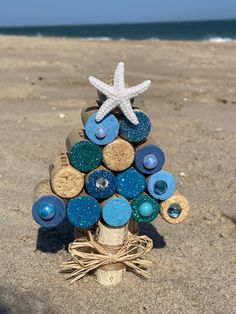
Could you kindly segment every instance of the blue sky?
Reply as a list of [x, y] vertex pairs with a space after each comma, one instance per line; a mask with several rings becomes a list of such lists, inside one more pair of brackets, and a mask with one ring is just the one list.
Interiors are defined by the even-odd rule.
[[0, 7], [0, 26], [48, 25], [73, 24], [98, 24], [111, 23], [134, 22], [148, 22], [190, 20], [223, 19], [236, 18], [236, 0], [116, 0], [45, 0], [1, 0]]

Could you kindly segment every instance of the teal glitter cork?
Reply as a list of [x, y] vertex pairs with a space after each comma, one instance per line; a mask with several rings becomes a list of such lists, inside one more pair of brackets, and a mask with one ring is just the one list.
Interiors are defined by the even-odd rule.
[[70, 223], [76, 227], [79, 228], [88, 228], [95, 224], [98, 220], [100, 217], [100, 206], [96, 199], [90, 196], [80, 196], [75, 198], [74, 198], [69, 201], [67, 207], [67, 217]]
[[131, 203], [132, 212], [132, 216], [137, 222], [142, 223], [149, 223], [155, 219], [158, 215], [160, 211], [160, 206], [158, 202], [153, 199], [153, 198], [146, 194], [144, 194], [137, 196]]
[[151, 130], [151, 122], [148, 116], [144, 113], [140, 111], [134, 112], [137, 117], [139, 122], [137, 125], [131, 123], [125, 116], [121, 118], [120, 127], [120, 135], [125, 139], [130, 142], [134, 142], [134, 143], [143, 141], [147, 138]]
[[74, 145], [69, 154], [71, 163], [75, 168], [82, 172], [86, 173], [91, 171], [98, 167], [101, 163], [102, 159], [102, 152], [101, 148], [97, 145], [89, 141], [82, 141]]
[[132, 167], [129, 169], [118, 174], [116, 178], [117, 190], [118, 193], [123, 196], [129, 199], [131, 199], [143, 193], [146, 187], [146, 180], [144, 176], [135, 169]]

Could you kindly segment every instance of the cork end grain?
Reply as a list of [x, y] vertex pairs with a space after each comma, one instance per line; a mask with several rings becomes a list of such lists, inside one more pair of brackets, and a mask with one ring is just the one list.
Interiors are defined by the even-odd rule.
[[128, 142], [120, 138], [115, 140], [111, 143], [106, 146], [103, 151], [103, 161], [104, 163], [107, 168], [113, 171], [122, 171], [130, 167], [134, 160], [134, 156], [135, 154], [133, 146]]

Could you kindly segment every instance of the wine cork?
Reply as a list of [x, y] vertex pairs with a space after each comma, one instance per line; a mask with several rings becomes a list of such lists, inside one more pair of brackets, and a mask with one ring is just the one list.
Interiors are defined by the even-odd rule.
[[88, 138], [94, 143], [98, 145], [106, 145], [111, 142], [118, 136], [119, 130], [119, 124], [118, 120], [114, 115], [110, 113], [103, 118], [102, 121], [98, 122], [96, 120], [96, 116], [97, 112], [94, 112], [88, 119], [85, 125], [85, 132]]
[[89, 141], [85, 138], [84, 130], [77, 130], [72, 131], [67, 138], [66, 142], [66, 146], [69, 154], [70, 161], [73, 167], [82, 172], [86, 173], [91, 171], [98, 167], [101, 163], [102, 159], [102, 151], [100, 147], [94, 143]]
[[160, 203], [160, 213], [163, 219], [169, 223], [173, 224], [177, 224], [182, 222], [188, 217], [190, 208], [188, 200], [181, 194], [177, 191], [170, 197], [170, 198]]
[[134, 220], [140, 223], [149, 223], [155, 219], [158, 215], [160, 211], [160, 207], [158, 202], [148, 195], [144, 193], [144, 194], [138, 196], [132, 200], [131, 204], [132, 212], [132, 216]]
[[84, 127], [87, 121], [90, 116], [98, 111], [99, 107], [100, 106], [96, 103], [92, 104], [86, 104], [83, 108], [81, 112], [81, 117]]
[[151, 131], [151, 122], [148, 116], [143, 112], [141, 110], [135, 109], [134, 111], [138, 119], [139, 123], [136, 125], [132, 124], [125, 116], [122, 117], [120, 121], [120, 136], [126, 140], [133, 143], [141, 142], [145, 140], [147, 138]]
[[164, 170], [161, 170], [151, 175], [147, 180], [148, 181], [147, 186], [148, 191], [152, 197], [158, 200], [165, 200], [169, 198], [175, 191], [176, 187], [176, 182], [174, 177], [171, 173]]
[[84, 186], [84, 174], [79, 171], [71, 166], [69, 160], [67, 153], [64, 152], [55, 156], [52, 161], [49, 167], [49, 171], [50, 175], [52, 189], [57, 195], [63, 198], [72, 198], [78, 195], [82, 190]]
[[43, 227], [48, 228], [53, 228], [57, 226], [64, 220], [66, 213], [66, 209], [65, 204], [62, 199], [55, 195], [52, 190], [50, 184], [49, 180], [44, 180], [37, 184], [35, 189], [33, 198], [32, 215], [34, 219], [37, 223]]
[[[96, 233], [97, 237], [97, 242], [101, 245], [112, 254], [115, 254], [121, 249], [128, 238], [128, 223], [124, 226], [115, 228], [110, 227], [105, 223], [99, 220]], [[126, 271], [126, 266], [122, 263], [114, 263], [116, 264], [107, 265], [100, 267], [96, 272], [97, 281], [102, 285], [106, 286], [115, 285], [122, 281], [122, 279]]]
[[118, 138], [112, 142], [105, 147], [104, 146], [103, 153], [103, 161], [106, 167], [111, 170], [114, 171], [122, 171], [130, 167], [133, 162], [134, 158], [134, 149], [132, 145], [128, 142], [123, 139], [119, 138]]
[[86, 189], [89, 195], [96, 198], [97, 199], [104, 199], [109, 197], [115, 193], [116, 187], [116, 179], [113, 173], [104, 167], [100, 166], [98, 168], [87, 174], [86, 179]]
[[95, 224], [96, 224], [100, 216], [100, 206], [97, 200], [94, 198], [90, 196], [86, 195], [83, 195], [76, 197], [68, 201], [67, 208], [67, 217], [70, 223], [74, 226], [80, 229], [85, 229], [89, 228]]
[[147, 141], [138, 146], [135, 152], [135, 158], [134, 160], [136, 168], [142, 173], [146, 174], [146, 175], [155, 173], [156, 172], [162, 169], [163, 166], [165, 161], [165, 156], [163, 151], [156, 145], [147, 140]]
[[143, 193], [146, 187], [146, 180], [144, 176], [135, 169], [132, 167], [118, 174], [116, 178], [117, 190], [118, 193], [124, 197], [130, 199], [134, 198], [139, 195]]
[[116, 194], [105, 201], [101, 204], [102, 208], [102, 216], [104, 220], [109, 226], [114, 227], [120, 227], [128, 223], [129, 220], [131, 216], [131, 207], [128, 201], [124, 198], [123, 197]]
[[33, 202], [35, 202], [41, 197], [47, 195], [55, 195], [52, 190], [51, 188], [50, 181], [48, 179], [44, 179], [36, 185], [34, 192], [33, 198]]

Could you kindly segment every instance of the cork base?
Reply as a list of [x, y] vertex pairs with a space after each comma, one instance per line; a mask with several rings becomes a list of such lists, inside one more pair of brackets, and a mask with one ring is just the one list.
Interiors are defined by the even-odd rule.
[[[113, 228], [100, 221], [99, 221], [97, 226], [96, 235], [97, 241], [100, 245], [104, 246], [111, 251], [113, 255], [124, 243], [127, 239], [128, 235], [128, 225], [116, 228]], [[113, 264], [101, 267], [96, 271], [96, 275], [98, 283], [102, 285], [107, 286], [115, 285], [122, 281], [122, 279], [126, 271], [126, 267], [122, 264], [118, 263], [119, 264]]]

